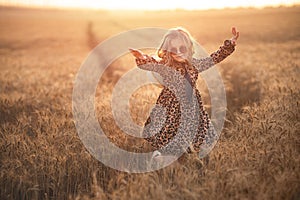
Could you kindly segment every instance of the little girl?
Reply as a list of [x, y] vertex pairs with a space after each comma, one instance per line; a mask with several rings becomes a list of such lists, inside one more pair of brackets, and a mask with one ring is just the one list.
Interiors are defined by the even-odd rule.
[[150, 115], [145, 123], [143, 134], [144, 137], [159, 154], [176, 155], [186, 152], [190, 153], [195, 152], [199, 152], [203, 154], [209, 148], [216, 138], [216, 134], [208, 115], [203, 106], [200, 94], [196, 87], [196, 83], [199, 73], [207, 69], [220, 62], [232, 53], [235, 49], [236, 41], [240, 35], [233, 26], [232, 30], [233, 36], [230, 40], [225, 40], [223, 45], [216, 52], [212, 53], [209, 57], [200, 59], [193, 58], [194, 51], [193, 46], [193, 39], [187, 31], [181, 28], [170, 29], [163, 38], [163, 41], [157, 52], [160, 61], [144, 54], [138, 50], [130, 49], [131, 53], [136, 57], [137, 66], [142, 69], [156, 72], [160, 74], [163, 79], [163, 88], [157, 100], [156, 105], [152, 110]]

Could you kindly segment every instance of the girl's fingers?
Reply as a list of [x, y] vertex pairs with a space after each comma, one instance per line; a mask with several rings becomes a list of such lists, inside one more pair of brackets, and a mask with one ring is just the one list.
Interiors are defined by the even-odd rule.
[[141, 52], [141, 51], [135, 49], [129, 48], [129, 50], [133, 55], [134, 56], [137, 58], [143, 59], [144, 57], [144, 56]]
[[139, 51], [135, 49], [129, 48], [129, 50], [133, 55], [137, 55], [141, 53]]
[[232, 27], [232, 33], [235, 37], [236, 33], [236, 28], [234, 27]]
[[239, 30], [238, 32], [237, 30], [235, 39], [238, 39], [239, 35]]

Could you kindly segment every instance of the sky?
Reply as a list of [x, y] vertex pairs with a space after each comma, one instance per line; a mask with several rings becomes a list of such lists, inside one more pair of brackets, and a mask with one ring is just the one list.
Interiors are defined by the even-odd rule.
[[242, 7], [253, 7], [276, 6], [283, 5], [288, 6], [296, 4], [300, 4], [300, 0], [248, 0], [244, 1], [240, 0], [229, 0], [225, 1], [215, 0], [205, 0], [203, 1], [197, 0], [143, 0], [145, 1], [140, 0], [0, 0], [0, 5], [28, 6], [51, 7], [83, 8], [102, 9], [133, 9], [152, 10], [175, 9], [185, 9], [189, 10], [198, 9], [214, 9]]

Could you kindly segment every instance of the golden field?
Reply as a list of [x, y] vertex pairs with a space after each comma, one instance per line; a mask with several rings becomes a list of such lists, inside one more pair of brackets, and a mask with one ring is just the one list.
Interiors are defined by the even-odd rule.
[[[202, 199], [300, 199], [300, 96], [300, 7], [289, 8], [241, 9], [198, 11], [171, 11], [131, 12], [72, 10], [46, 10], [11, 8], [0, 7], [0, 114], [0, 199]], [[135, 174], [117, 171], [106, 166], [89, 154], [78, 137], [74, 123], [72, 111], [72, 100], [73, 84], [81, 64], [93, 48], [102, 41], [118, 33], [136, 28], [147, 27], [173, 28], [177, 26], [185, 27], [208, 52], [212, 52], [218, 48], [224, 40], [231, 37], [230, 27], [236, 26], [241, 33], [236, 50], [233, 54], [217, 66], [224, 82], [227, 96], [227, 109], [226, 122], [217, 145], [209, 155], [209, 160], [199, 160], [193, 155], [186, 155], [184, 161], [175, 163], [163, 169], [154, 172]], [[113, 63], [105, 72], [98, 85], [96, 97], [96, 113], [100, 123], [110, 140], [125, 149], [139, 151], [143, 140], [127, 136], [113, 123], [110, 105], [111, 92], [115, 84], [121, 76], [134, 67], [134, 59], [129, 55], [125, 55]], [[139, 89], [133, 94], [130, 103], [131, 116], [139, 126], [145, 121], [160, 91], [158, 87], [151, 85]], [[200, 80], [199, 85], [205, 104], [209, 110], [210, 99], [205, 87]]]

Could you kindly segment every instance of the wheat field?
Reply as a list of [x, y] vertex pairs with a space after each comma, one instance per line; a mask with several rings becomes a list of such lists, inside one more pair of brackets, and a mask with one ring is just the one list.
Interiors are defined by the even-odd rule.
[[[300, 59], [300, 7], [287, 8], [239, 9], [196, 11], [175, 10], [177, 11], [126, 12], [75, 10], [43, 10], [0, 7], [0, 114], [0, 199], [203, 199], [300, 199]], [[170, 28], [179, 26], [186, 28], [199, 43], [210, 53], [217, 49], [225, 39], [231, 37], [230, 27], [236, 26], [241, 33], [236, 50], [233, 54], [217, 66], [221, 74], [226, 89], [227, 109], [225, 125], [217, 144], [206, 160], [200, 160], [194, 155], [186, 155], [183, 161], [174, 163], [163, 169], [153, 172], [138, 174], [122, 172], [109, 168], [90, 155], [77, 135], [72, 112], [72, 96], [74, 80], [82, 63], [94, 47], [106, 39], [121, 32], [142, 27], [153, 27]], [[110, 140], [125, 149], [139, 151], [143, 141], [124, 134], [113, 121], [110, 105], [111, 92], [120, 77], [135, 66], [131, 55], [124, 55], [109, 66], [99, 82], [96, 95], [96, 112], [99, 122]], [[130, 99], [131, 116], [139, 126], [144, 123], [160, 91], [159, 87], [152, 85], [139, 88]], [[202, 94], [205, 106], [210, 110], [210, 100], [206, 87], [200, 79], [198, 86]]]

